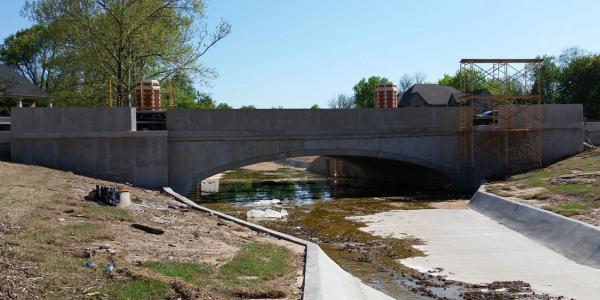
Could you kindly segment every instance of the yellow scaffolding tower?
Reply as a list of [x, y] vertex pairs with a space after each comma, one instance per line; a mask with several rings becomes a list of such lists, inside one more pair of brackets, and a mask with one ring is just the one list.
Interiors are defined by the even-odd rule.
[[542, 145], [541, 141], [542, 127], [542, 102], [540, 72], [541, 59], [461, 59], [458, 76], [463, 93], [459, 110], [459, 131], [461, 135], [461, 151], [464, 165], [490, 175], [521, 171], [542, 166]]

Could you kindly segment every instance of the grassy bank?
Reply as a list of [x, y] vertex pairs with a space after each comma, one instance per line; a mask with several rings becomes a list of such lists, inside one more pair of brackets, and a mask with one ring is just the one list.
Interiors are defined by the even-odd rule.
[[[4, 179], [0, 186], [0, 209], [3, 213], [0, 226], [0, 299], [178, 299], [208, 298], [215, 299], [266, 298], [298, 298], [297, 273], [302, 267], [302, 256], [261, 236], [247, 229], [179, 206], [172, 199], [157, 192], [130, 187], [133, 204], [128, 211], [96, 204], [83, 198], [98, 184], [108, 185], [112, 183], [45, 168], [0, 162], [0, 175]], [[161, 228], [165, 233], [157, 236], [131, 227], [134, 223]], [[105, 271], [109, 262], [115, 266], [112, 272]], [[85, 262], [94, 262], [94, 267], [86, 266]]]
[[600, 149], [593, 149], [538, 170], [512, 177], [505, 181], [493, 183], [487, 187], [488, 191], [502, 196], [513, 197], [542, 208], [569, 217], [573, 217], [600, 226]]

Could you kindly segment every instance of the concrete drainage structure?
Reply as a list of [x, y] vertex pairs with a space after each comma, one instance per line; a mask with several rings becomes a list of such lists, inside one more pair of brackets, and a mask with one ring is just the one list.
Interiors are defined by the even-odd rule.
[[541, 243], [569, 259], [578, 263], [600, 269], [600, 229], [592, 225], [559, 215], [555, 213], [534, 207], [485, 192], [484, 186], [473, 197], [469, 204], [470, 208], [528, 237]]
[[305, 260], [303, 294], [303, 299], [309, 300], [332, 299], [359, 300], [364, 299], [382, 300], [394, 299], [364, 284], [357, 278], [345, 271], [325, 254], [317, 244], [289, 235], [260, 226], [199, 205], [183, 196], [175, 192], [170, 187], [166, 187], [162, 190], [179, 201], [195, 209], [214, 215], [218, 217], [244, 226], [256, 231], [265, 233], [277, 238], [301, 245], [305, 247]]
[[[218, 173], [256, 163], [301, 156], [327, 156], [341, 158], [359, 167], [369, 178], [383, 173], [387, 179], [429, 186], [440, 184], [444, 187], [474, 189], [479, 185], [480, 179], [488, 176], [505, 174], [507, 170], [499, 166], [486, 167], [491, 158], [485, 157], [466, 163], [462, 154], [458, 107], [410, 107], [399, 109], [325, 109], [217, 110], [204, 109], [196, 110], [173, 109], [166, 112], [166, 131], [137, 131], [135, 108], [16, 108], [12, 110], [12, 125], [10, 135], [0, 135], [0, 151], [5, 151], [9, 141], [11, 161], [72, 171], [83, 175], [120, 182], [128, 182], [140, 187], [157, 188], [169, 186], [179, 193], [189, 194], [197, 183]], [[541, 124], [543, 149], [542, 162], [547, 163], [581, 152], [584, 136], [582, 105], [544, 105], [539, 108], [543, 116]], [[382, 168], [386, 166], [395, 166], [386, 172]]]

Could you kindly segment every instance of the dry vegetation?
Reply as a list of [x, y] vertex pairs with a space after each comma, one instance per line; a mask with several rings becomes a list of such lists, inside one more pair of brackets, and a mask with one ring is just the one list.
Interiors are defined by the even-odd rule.
[[[107, 182], [45, 168], [0, 162], [0, 213], [0, 295], [0, 299], [84, 299], [178, 299], [282, 298], [295, 299], [300, 297], [300, 285], [302, 281], [303, 248], [295, 245], [258, 234], [245, 228], [187, 208], [169, 197], [154, 191], [131, 188], [133, 204], [128, 211], [101, 205], [83, 199], [97, 184], [112, 185]], [[150, 234], [132, 227], [135, 222], [165, 230], [163, 235]], [[113, 272], [107, 273], [104, 268], [109, 262], [114, 264]], [[98, 267], [90, 268], [84, 266], [85, 261], [93, 261]]]
[[488, 191], [502, 196], [509, 197], [545, 209], [595, 225], [600, 227], [600, 149], [596, 148], [559, 162], [542, 169], [512, 177], [505, 181], [491, 184], [486, 187]]

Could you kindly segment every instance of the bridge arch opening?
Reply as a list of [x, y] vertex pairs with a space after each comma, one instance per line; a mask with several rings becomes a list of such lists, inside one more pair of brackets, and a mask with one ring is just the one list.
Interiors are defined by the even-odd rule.
[[297, 152], [277, 153], [230, 162], [209, 170], [197, 173], [189, 178], [186, 190], [189, 194], [198, 183], [212, 176], [247, 166], [265, 162], [277, 161], [299, 157], [313, 156], [318, 157], [306, 168], [309, 172], [328, 177], [362, 179], [385, 184], [429, 190], [444, 189], [448, 190], [457, 188], [458, 175], [454, 169], [429, 161], [397, 154], [359, 150], [336, 150], [305, 151]]

